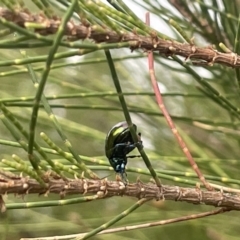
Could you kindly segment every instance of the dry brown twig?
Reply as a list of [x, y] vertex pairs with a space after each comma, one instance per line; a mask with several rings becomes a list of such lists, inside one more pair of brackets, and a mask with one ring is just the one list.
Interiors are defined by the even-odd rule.
[[[240, 56], [232, 52], [227, 53], [223, 53], [216, 50], [211, 46], [201, 48], [193, 44], [187, 44], [169, 40], [160, 39], [153, 32], [152, 36], [141, 36], [134, 34], [134, 29], [132, 33], [120, 34], [107, 28], [99, 30], [99, 27], [94, 25], [92, 26], [81, 24], [77, 24], [72, 21], [69, 21], [65, 30], [65, 36], [72, 40], [81, 40], [90, 39], [97, 43], [109, 43], [130, 42], [132, 43], [131, 48], [133, 50], [141, 48], [141, 49], [149, 51], [156, 51], [167, 56], [176, 55], [185, 57], [187, 59], [195, 59], [194, 64], [199, 65], [208, 65], [210, 66], [217, 63], [235, 68], [240, 67]], [[47, 19], [43, 14], [33, 14], [25, 10], [14, 12], [8, 9], [0, 8], [0, 17], [24, 28], [29, 23], [34, 23], [41, 24], [44, 26], [39, 29], [34, 29], [35, 32], [44, 35], [48, 35], [56, 33], [61, 22], [60, 18]]]
[[66, 195], [79, 194], [90, 194], [92, 195], [97, 194], [101, 198], [105, 198], [115, 196], [125, 196], [134, 197], [139, 199], [144, 198], [160, 200], [182, 201], [194, 204], [203, 204], [218, 207], [225, 207], [231, 210], [240, 210], [240, 194], [226, 193], [222, 191], [203, 191], [198, 188], [191, 188], [163, 185], [160, 189], [156, 184], [150, 183], [144, 183], [140, 181], [129, 184], [126, 187], [122, 182], [114, 181], [109, 181], [106, 179], [102, 180], [80, 179], [68, 179], [68, 181], [61, 179], [55, 179], [49, 176], [44, 180], [47, 184], [47, 188], [42, 187], [36, 180], [28, 177], [19, 177], [20, 178], [6, 179], [1, 178], [0, 185], [0, 195], [9, 194], [11, 193], [23, 195], [28, 194], [51, 194], [49, 193], [59, 194], [63, 199]]

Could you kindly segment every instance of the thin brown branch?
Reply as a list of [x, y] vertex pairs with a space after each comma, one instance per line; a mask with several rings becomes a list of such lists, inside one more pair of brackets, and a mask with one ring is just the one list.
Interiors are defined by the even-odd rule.
[[1, 178], [0, 183], [0, 195], [8, 194], [12, 193], [17, 194], [49, 194], [51, 193], [58, 194], [62, 197], [73, 194], [97, 194], [101, 198], [105, 198], [115, 196], [127, 196], [134, 197], [139, 199], [143, 198], [160, 200], [177, 201], [181, 201], [196, 204], [203, 204], [218, 207], [225, 207], [231, 210], [240, 210], [240, 194], [226, 193], [222, 191], [203, 191], [197, 188], [188, 188], [176, 186], [170, 186], [164, 185], [160, 188], [156, 185], [152, 183], [144, 183], [140, 181], [129, 184], [126, 187], [122, 182], [114, 181], [108, 181], [107, 179], [101, 180], [79, 179], [68, 179], [68, 181], [61, 179], [54, 179], [46, 175], [45, 180], [47, 187], [46, 189], [35, 180], [28, 177], [23, 177], [8, 179]]
[[114, 233], [122, 231], [127, 231], [139, 229], [144, 228], [146, 228], [158, 226], [170, 224], [178, 222], [186, 221], [191, 220], [202, 218], [226, 212], [227, 211], [229, 211], [229, 209], [225, 208], [219, 208], [221, 209], [216, 209], [214, 210], [201, 213], [197, 214], [193, 214], [185, 216], [175, 218], [164, 220], [147, 223], [130, 226], [121, 227], [113, 229], [108, 229], [104, 231], [101, 232], [101, 234], [106, 233]]
[[[193, 158], [191, 153], [185, 142], [182, 138], [177, 129], [166, 107], [162, 98], [161, 92], [159, 87], [158, 84], [155, 73], [154, 64], [153, 52], [149, 50], [148, 55], [148, 59], [149, 73], [152, 85], [155, 95], [158, 106], [165, 118], [169, 127], [177, 140], [179, 145], [189, 162], [191, 166], [197, 175], [200, 180], [208, 190], [213, 190], [213, 189], [207, 181]], [[146, 23], [149, 27], [150, 25], [150, 14], [146, 12]]]
[[[186, 60], [191, 59], [195, 59], [194, 64], [199, 65], [212, 65], [217, 63], [235, 68], [240, 67], [240, 56], [234, 53], [223, 53], [216, 50], [209, 46], [201, 48], [196, 46], [193, 44], [185, 44], [174, 41], [161, 39], [154, 33], [150, 36], [144, 36], [136, 35], [134, 31], [124, 34], [120, 34], [110, 29], [104, 28], [104, 29], [99, 26], [87, 26], [83, 24], [77, 24], [72, 21], [69, 21], [64, 32], [64, 35], [73, 40], [81, 40], [90, 39], [97, 43], [101, 43], [103, 42], [108, 43], [131, 42], [133, 43], [132, 50], [139, 49], [156, 51], [167, 56], [176, 55], [182, 56], [186, 58]], [[35, 23], [42, 24], [40, 29], [35, 28], [35, 32], [44, 35], [55, 34], [57, 31], [61, 22], [59, 18], [48, 19], [43, 14], [33, 14], [25, 10], [14, 12], [8, 9], [0, 8], [0, 18], [2, 18], [12, 22], [19, 26], [24, 28], [29, 23]]]
[[[171, 219], [158, 221], [148, 223], [140, 224], [129, 226], [120, 227], [109, 229], [104, 230], [98, 233], [98, 235], [114, 233], [139, 229], [152, 227], [170, 224], [183, 221], [187, 221], [196, 219], [215, 215], [219, 214], [224, 213], [229, 210], [225, 208], [221, 208], [215, 210], [202, 213], [189, 215]], [[59, 236], [46, 237], [42, 237], [39, 239], [44, 240], [55, 240], [59, 239], [64, 240], [69, 240], [78, 237], [82, 237], [86, 235], [86, 233], [82, 233], [80, 234], [75, 234], [67, 235], [59, 237]], [[36, 240], [40, 238], [38, 238], [23, 238], [20, 240]]]

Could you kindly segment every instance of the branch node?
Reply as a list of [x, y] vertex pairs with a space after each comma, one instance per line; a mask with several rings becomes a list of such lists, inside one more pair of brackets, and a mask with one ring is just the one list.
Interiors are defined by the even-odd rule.
[[177, 187], [177, 191], [178, 195], [176, 199], [174, 200], [177, 201], [181, 200], [181, 198], [183, 194], [182, 189], [179, 187]]

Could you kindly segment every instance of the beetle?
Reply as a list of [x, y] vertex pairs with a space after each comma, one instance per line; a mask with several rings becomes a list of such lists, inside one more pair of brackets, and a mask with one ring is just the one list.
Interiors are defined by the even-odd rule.
[[[105, 152], [106, 156], [108, 159], [110, 164], [113, 168], [117, 174], [120, 174], [122, 181], [126, 184], [127, 184], [127, 180], [126, 176], [125, 168], [127, 164], [127, 158], [140, 157], [138, 156], [127, 156], [127, 154], [134, 150], [137, 145], [137, 144], [141, 144], [142, 147], [141, 135], [142, 134], [138, 133], [138, 143], [134, 143], [133, 139], [128, 126], [127, 122], [123, 121], [118, 123], [111, 128], [106, 137], [105, 146]], [[134, 123], [133, 125], [135, 132], [137, 131], [137, 127]]]

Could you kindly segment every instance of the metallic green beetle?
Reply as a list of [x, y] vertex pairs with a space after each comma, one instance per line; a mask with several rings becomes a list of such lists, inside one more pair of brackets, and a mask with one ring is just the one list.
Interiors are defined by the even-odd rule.
[[[138, 143], [134, 143], [127, 122], [123, 121], [125, 122], [120, 122], [113, 126], [111, 130], [108, 132], [105, 143], [105, 153], [107, 157], [109, 160], [110, 165], [112, 166], [116, 173], [120, 174], [122, 180], [126, 185], [128, 181], [126, 177], [125, 167], [127, 164], [127, 158], [138, 157], [136, 156], [125, 156], [135, 148], [137, 144], [142, 144], [141, 138], [141, 134], [139, 132], [138, 137], [139, 135]], [[133, 123], [134, 130], [137, 131], [137, 126]]]

